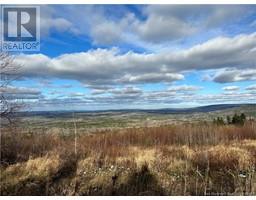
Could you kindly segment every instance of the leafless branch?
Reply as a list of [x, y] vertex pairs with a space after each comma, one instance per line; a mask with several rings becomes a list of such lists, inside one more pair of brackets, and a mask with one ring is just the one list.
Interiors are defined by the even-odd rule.
[[7, 89], [9, 85], [10, 87], [11, 82], [18, 78], [18, 74], [20, 66], [14, 63], [14, 57], [12, 56], [7, 53], [0, 53], [0, 103], [0, 113], [1, 123], [2, 125], [2, 120], [6, 120], [10, 123], [14, 122], [13, 121], [15, 112], [16, 112], [21, 109], [22, 105], [17, 102], [8, 99], [6, 95]]

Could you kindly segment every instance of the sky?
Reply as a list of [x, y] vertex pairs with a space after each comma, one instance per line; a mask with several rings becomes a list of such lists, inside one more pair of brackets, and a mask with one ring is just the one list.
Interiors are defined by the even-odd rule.
[[19, 52], [14, 54], [14, 63], [20, 66], [20, 78], [15, 81], [5, 90], [9, 100], [26, 102], [27, 110], [94, 110], [117, 109], [134, 109], [181, 108], [201, 106], [215, 104], [248, 103], [256, 103], [256, 5], [40, 5], [40, 26], [41, 48], [39, 52]]

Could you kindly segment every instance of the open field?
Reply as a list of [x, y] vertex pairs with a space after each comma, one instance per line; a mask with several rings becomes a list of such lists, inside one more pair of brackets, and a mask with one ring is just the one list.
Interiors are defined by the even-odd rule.
[[[132, 126], [113, 128], [108, 127], [96, 128], [91, 134], [88, 128], [86, 134], [81, 131], [86, 130], [79, 126], [79, 122], [73, 120], [73, 123], [64, 129], [57, 126], [46, 129], [32, 126], [26, 128], [22, 126], [14, 128], [2, 128], [1, 135], [1, 195], [256, 195], [256, 124], [255, 120], [249, 120], [243, 125], [214, 125], [211, 120], [194, 121], [179, 123], [167, 123], [147, 124], [143, 123], [139, 126]], [[207, 115], [210, 120], [211, 114], [215, 116], [234, 111], [226, 110], [200, 114]], [[163, 115], [153, 114], [152, 118], [167, 120], [171, 114]], [[63, 124], [72, 119], [67, 117], [66, 120], [62, 119]], [[255, 110], [248, 109], [250, 113], [255, 114]], [[137, 118], [130, 117], [131, 122]], [[100, 123], [102, 116], [98, 116]], [[109, 115], [113, 118], [117, 115]], [[187, 117], [185, 113], [182, 118]], [[196, 115], [192, 113], [187, 115]], [[253, 115], [248, 117], [252, 119]]]
[[41, 129], [58, 128], [63, 130], [73, 128], [75, 119], [78, 132], [84, 133], [98, 130], [113, 129], [133, 127], [143, 127], [176, 124], [196, 122], [212, 122], [215, 117], [225, 117], [228, 115], [232, 116], [236, 113], [245, 113], [250, 118], [256, 118], [256, 104], [239, 104], [237, 105], [218, 105], [201, 107], [189, 109], [169, 109], [147, 110], [118, 110], [98, 111], [94, 112], [90, 111], [58, 112], [41, 112], [21, 113], [19, 117], [21, 121], [21, 126], [28, 130], [29, 128], [43, 130]]

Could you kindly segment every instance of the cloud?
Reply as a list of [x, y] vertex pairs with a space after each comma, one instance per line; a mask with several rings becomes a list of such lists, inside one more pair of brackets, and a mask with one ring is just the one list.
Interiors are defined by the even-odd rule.
[[39, 90], [35, 89], [28, 88], [24, 87], [17, 87], [10, 86], [6, 87], [0, 88], [0, 91], [2, 95], [3, 95], [5, 99], [10, 100], [25, 100], [38, 99], [42, 97], [41, 92]]
[[202, 19], [201, 23], [211, 24], [213, 26], [224, 23], [228, 20], [233, 20], [231, 21], [238, 20], [230, 17], [232, 17], [241, 15], [246, 9], [249, 13], [249, 11], [254, 10], [248, 6], [226, 5], [150, 5], [145, 8], [145, 12], [148, 16], [152, 14], [168, 18], [173, 17], [180, 20], [189, 22], [198, 20]]
[[108, 91], [97, 89], [93, 90], [92, 89], [91, 95], [101, 95], [106, 93]]
[[[209, 10], [210, 14], [208, 16], [205, 22], [207, 28], [212, 28], [227, 24], [229, 22], [237, 22], [243, 19], [246, 15], [250, 14], [251, 9], [249, 7], [245, 6], [227, 5], [221, 5], [223, 6], [217, 5], [212, 5], [214, 6], [210, 6], [207, 10]], [[243, 14], [246, 12], [247, 12], [247, 14]]]
[[104, 94], [111, 90], [111, 89], [115, 89], [111, 86], [105, 85], [92, 85], [84, 84], [84, 87], [92, 89], [91, 90], [91, 94], [94, 95], [99, 95]]
[[254, 69], [247, 69], [243, 70], [226, 70], [216, 74], [213, 78], [213, 81], [220, 83], [236, 82], [241, 81], [245, 81], [256, 80], [256, 70]]
[[256, 97], [256, 93], [240, 92], [235, 92], [237, 93], [230, 92], [232, 93], [213, 94], [210, 94], [199, 96], [194, 97], [195, 102], [199, 103], [200, 104], [213, 104], [222, 103], [220, 104], [227, 103], [256, 103], [255, 101]]
[[172, 52], [174, 51], [147, 54], [145, 53], [136, 53], [131, 51], [123, 54], [117, 48], [107, 49], [101, 49], [91, 50], [84, 52], [66, 54], [53, 58], [47, 56], [42, 54], [33, 54], [27, 55], [23, 54], [17, 55], [15, 61], [22, 66], [21, 71], [23, 75], [29, 77], [33, 76], [40, 77], [52, 77], [76, 80], [89, 85], [109, 85], [127, 83], [147, 83], [170, 82], [184, 79], [183, 73], [187, 71], [196, 70], [221, 69], [227, 69], [216, 74], [213, 80], [221, 83], [248, 80], [255, 80], [256, 72], [253, 68], [256, 61], [255, 53], [256, 39], [256, 32], [248, 35], [240, 35], [232, 38], [220, 37], [210, 40], [206, 42], [181, 51]]
[[120, 27], [115, 24], [116, 23], [108, 22], [102, 22], [102, 23], [94, 25], [91, 31], [91, 36], [92, 36], [94, 40], [94, 44], [99, 44], [110, 45], [118, 42], [121, 41], [122, 32], [121, 31]]
[[125, 83], [152, 83], [167, 82], [171, 82], [184, 79], [184, 77], [182, 74], [172, 73], [147, 73], [145, 74], [132, 76], [128, 75], [126, 75], [120, 79], [120, 82]]
[[249, 90], [256, 91], [256, 83], [255, 85], [251, 85], [247, 87], [246, 86], [246, 90]]
[[[104, 11], [98, 11], [99, 7], [94, 7], [94, 15], [97, 15], [96, 19], [91, 27], [91, 35], [94, 41], [98, 41], [99, 44], [109, 44], [115, 41], [132, 42], [127, 40], [127, 35], [134, 37], [146, 42], [151, 43], [159, 44], [173, 41], [187, 37], [197, 33], [210, 30], [232, 22], [237, 22], [247, 15], [251, 14], [251, 10], [248, 6], [226, 5], [148, 5], [141, 8], [144, 20], [128, 10], [120, 19], [109, 19]], [[105, 31], [104, 37], [102, 37]]]
[[71, 92], [70, 94], [69, 92], [69, 97], [73, 97], [71, 98], [78, 97], [83, 97], [87, 94], [85, 94], [81, 92]]
[[73, 6], [41, 6], [41, 23], [42, 35], [47, 35], [54, 31], [63, 32], [69, 32], [78, 35], [90, 37], [95, 45], [110, 45], [123, 43], [144, 46], [148, 45], [144, 43], [157, 44], [165, 44], [185, 37], [212, 30], [217, 30], [225, 25], [237, 23], [249, 16], [253, 16], [255, 12], [254, 6], [240, 5], [149, 5], [137, 7], [139, 12], [135, 12], [133, 9], [129, 9], [125, 6], [97, 5], [77, 5]]
[[[171, 42], [180, 39], [190, 36], [200, 32], [203, 32], [218, 28], [231, 22], [238, 22], [248, 15], [252, 14], [254, 10], [247, 6], [227, 5], [150, 5], [143, 7], [142, 11], [144, 19], [134, 16], [132, 18], [130, 13], [129, 23], [125, 26], [121, 27], [117, 22], [115, 27], [120, 27], [124, 35], [128, 30], [132, 34], [144, 41], [151, 43], [158, 43], [158, 44]], [[125, 21], [127, 17], [126, 15], [122, 20]]]
[[109, 85], [97, 85], [83, 84], [83, 86], [91, 89], [98, 90], [108, 90], [113, 89], [113, 87]]
[[[49, 33], [52, 30], [63, 32], [67, 32], [72, 33], [77, 36], [85, 37], [91, 39], [93, 45], [111, 45], [123, 42], [125, 33], [129, 26], [129, 17], [123, 16], [115, 16], [119, 13], [126, 14], [127, 10], [123, 6], [93, 5], [70, 5], [68, 6], [44, 6], [42, 13], [44, 13], [43, 18], [43, 30]], [[112, 9], [116, 9], [114, 13]]]
[[39, 87], [48, 88], [71, 88], [74, 86], [71, 84], [63, 84], [59, 85], [53, 84], [55, 83], [51, 81], [46, 79], [41, 79], [38, 81], [38, 85]]
[[182, 92], [189, 91], [196, 91], [202, 89], [202, 87], [190, 85], [181, 85], [177, 86], [172, 86], [168, 88], [168, 91]]
[[73, 23], [64, 17], [55, 16], [58, 12], [56, 8], [52, 6], [48, 6], [44, 5], [45, 6], [40, 6], [40, 28], [41, 36], [50, 36], [48, 35], [52, 32], [69, 32], [74, 34], [78, 34], [79, 32], [79, 30], [73, 26]]
[[141, 95], [143, 93], [142, 89], [132, 86], [125, 86], [127, 87], [120, 88], [104, 89], [106, 90], [99, 89], [95, 89], [90, 93], [93, 95], [100, 95], [105, 94], [107, 93], [112, 95], [114, 99], [115, 98], [125, 98], [125, 97], [129, 98]]
[[155, 43], [166, 41], [174, 40], [193, 34], [196, 30], [193, 26], [175, 18], [168, 18], [161, 16], [160, 16], [153, 14], [154, 15], [150, 15], [148, 19], [144, 22], [140, 22], [136, 23], [135, 28], [138, 34], [143, 40]]
[[115, 89], [108, 91], [111, 93], [116, 95], [123, 94], [132, 95], [136, 94], [135, 95], [143, 93], [141, 92], [143, 91], [139, 88], [138, 88], [131, 86], [127, 86], [129, 87], [125, 87], [121, 89]]
[[[167, 103], [182, 102], [185, 97], [186, 99], [188, 95], [191, 97], [195, 95], [195, 92], [201, 89], [202, 88], [198, 86], [188, 85], [176, 85], [178, 86], [173, 86], [168, 88], [164, 90], [154, 91], [155, 90], [145, 91], [140, 88], [132, 86], [127, 86], [125, 87], [112, 89], [103, 91], [104, 90], [98, 91], [93, 91], [92, 95], [96, 95], [102, 100], [106, 103], [107, 102], [116, 103], [120, 104], [130, 102], [135, 102], [139, 104], [148, 103], [156, 103], [160, 102], [163, 103]], [[101, 101], [95, 99], [96, 102]], [[193, 93], [189, 93], [189, 92], [193, 92]]]
[[[55, 110], [57, 106], [66, 109], [81, 109], [81, 107], [85, 109], [102, 109], [119, 108], [117, 109], [126, 108], [146, 108], [144, 107], [152, 108], [152, 106], [161, 107], [165, 107], [181, 105], [205, 105], [222, 103], [255, 103], [256, 95], [255, 91], [237, 92], [228, 92], [217, 94], [201, 94], [199, 95], [195, 93], [181, 93], [178, 91], [171, 91], [167, 89], [163, 90], [155, 91], [145, 91], [139, 88], [131, 86], [126, 87], [117, 88], [110, 91], [106, 94], [98, 95], [97, 96], [91, 95], [85, 95], [82, 93], [74, 93], [74, 95], [68, 94], [65, 96], [54, 98], [41, 98], [36, 101], [33, 105], [35, 109], [37, 108], [41, 109], [44, 107], [48, 109]], [[178, 85], [176, 86], [182, 88], [182, 85]]]
[[240, 89], [240, 87], [238, 86], [228, 86], [221, 88], [226, 91], [236, 91]]
[[[154, 5], [136, 6], [136, 9], [131, 9], [124, 5], [84, 5], [64, 6], [48, 5], [46, 6], [41, 6], [41, 36], [54, 36], [53, 33], [71, 34], [79, 39], [80, 41], [84, 39], [95, 47], [99, 45], [105, 47], [118, 46], [126, 48], [128, 46], [136, 47], [151, 51], [156, 51], [171, 48], [173, 44], [184, 44], [185, 41], [197, 40], [200, 34], [200, 42], [208, 38], [212, 37], [218, 33], [229, 36], [233, 29], [241, 29], [240, 22], [250, 17], [251, 19], [256, 14], [254, 6], [240, 5]], [[232, 28], [226, 28], [229, 24]], [[56, 37], [53, 37], [56, 43]], [[249, 24], [253, 22], [248, 21]]]

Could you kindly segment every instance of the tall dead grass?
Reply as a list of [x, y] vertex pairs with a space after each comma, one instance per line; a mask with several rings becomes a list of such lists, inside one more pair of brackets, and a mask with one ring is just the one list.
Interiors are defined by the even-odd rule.
[[[173, 145], [186, 145], [192, 147], [196, 147], [226, 143], [230, 143], [232, 141], [240, 141], [248, 139], [256, 139], [256, 127], [255, 122], [249, 122], [242, 126], [236, 126], [232, 125], [224, 126], [218, 126], [211, 124], [188, 124], [168, 126], [137, 128], [130, 128], [118, 130], [106, 131], [100, 131], [91, 135], [83, 134], [77, 135], [77, 145], [78, 157], [84, 157], [89, 154], [95, 154], [103, 156], [116, 157], [125, 156], [127, 152], [127, 147], [132, 146], [147, 147]], [[32, 133], [34, 132], [24, 134], [18, 132], [10, 134], [7, 130], [1, 130], [1, 164], [8, 164], [27, 160], [31, 157], [43, 156], [52, 150], [63, 152], [75, 152], [75, 139], [74, 135], [62, 135], [54, 133]]]
[[181, 195], [235, 194], [255, 194], [256, 190], [256, 131], [255, 122], [249, 122], [242, 126], [236, 126], [232, 125], [218, 126], [211, 124], [189, 124], [141, 128], [128, 128], [120, 130], [102, 131], [92, 134], [78, 134], [76, 147], [75, 138], [73, 134], [63, 135], [54, 132], [24, 133], [16, 128], [16, 133], [11, 133], [6, 130], [1, 130], [1, 186], [4, 194], [35, 194], [51, 194], [106, 195], [126, 195], [131, 194], [136, 195], [158, 194]]

